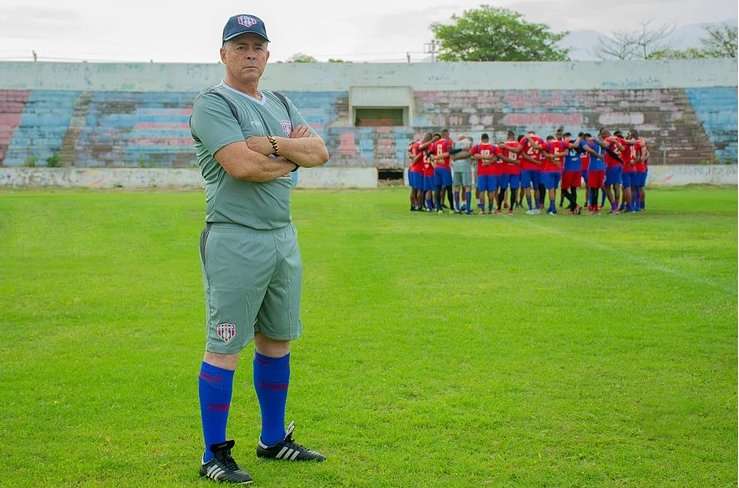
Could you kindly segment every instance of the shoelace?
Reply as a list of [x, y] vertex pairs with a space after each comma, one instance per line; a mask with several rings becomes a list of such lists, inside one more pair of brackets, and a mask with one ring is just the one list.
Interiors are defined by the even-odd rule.
[[293, 449], [310, 453], [313, 452], [296, 442], [294, 440], [292, 436], [292, 432], [286, 436], [284, 441], [289, 447]]
[[231, 455], [230, 450], [228, 450], [223, 453], [222, 462], [228, 469], [233, 470], [238, 470], [239, 468], [237, 464]]

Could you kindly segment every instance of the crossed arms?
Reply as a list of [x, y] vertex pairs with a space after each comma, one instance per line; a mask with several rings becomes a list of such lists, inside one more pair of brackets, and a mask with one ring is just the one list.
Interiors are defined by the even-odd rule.
[[273, 148], [267, 137], [261, 136], [249, 138], [243, 141], [234, 142], [225, 146], [216, 152], [214, 156], [229, 175], [240, 180], [255, 182], [266, 182], [287, 175], [299, 167], [314, 167], [322, 165], [328, 160], [329, 154], [322, 139], [312, 133], [308, 126], [298, 126], [292, 130], [290, 137], [275, 137], [279, 151], [279, 157], [269, 157], [273, 152]]

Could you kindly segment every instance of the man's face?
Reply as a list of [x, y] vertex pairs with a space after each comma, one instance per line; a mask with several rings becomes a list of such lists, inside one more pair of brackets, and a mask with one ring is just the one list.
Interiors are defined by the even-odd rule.
[[228, 42], [221, 48], [220, 52], [221, 60], [226, 67], [231, 77], [243, 83], [246, 83], [258, 81], [264, 71], [269, 58], [268, 43], [264, 39], [257, 35], [253, 34], [244, 34]]

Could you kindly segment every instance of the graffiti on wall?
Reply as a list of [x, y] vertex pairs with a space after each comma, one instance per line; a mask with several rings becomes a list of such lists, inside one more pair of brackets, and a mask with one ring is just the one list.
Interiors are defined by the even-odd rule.
[[[507, 129], [519, 133], [530, 129], [546, 136], [560, 126], [572, 132], [583, 130], [593, 132], [599, 127], [639, 130], [647, 139], [659, 161], [669, 164], [690, 164], [719, 161], [737, 164], [737, 100], [735, 88], [710, 88], [693, 89], [613, 90], [496, 90], [420, 91], [414, 93], [413, 125], [401, 127], [352, 127], [347, 91], [303, 92], [284, 92], [298, 108], [308, 124], [324, 139], [331, 155], [330, 166], [395, 168], [405, 166], [408, 143], [428, 130], [450, 129], [453, 138], [465, 133], [477, 137], [487, 131], [495, 140], [504, 139]], [[196, 165], [188, 123], [194, 92], [155, 92], [0, 90], [0, 166], [21, 166], [33, 161], [41, 167], [55, 154], [65, 166], [129, 166], [182, 167]]]

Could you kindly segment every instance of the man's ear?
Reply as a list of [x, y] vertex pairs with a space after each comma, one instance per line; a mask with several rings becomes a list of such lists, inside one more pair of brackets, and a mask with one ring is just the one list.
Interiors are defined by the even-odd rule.
[[227, 64], [225, 62], [225, 47], [221, 47], [223, 48], [220, 48], [220, 59], [223, 64]]
[[266, 59], [268, 61], [270, 56], [270, 52], [271, 51], [267, 50], [267, 54]]

